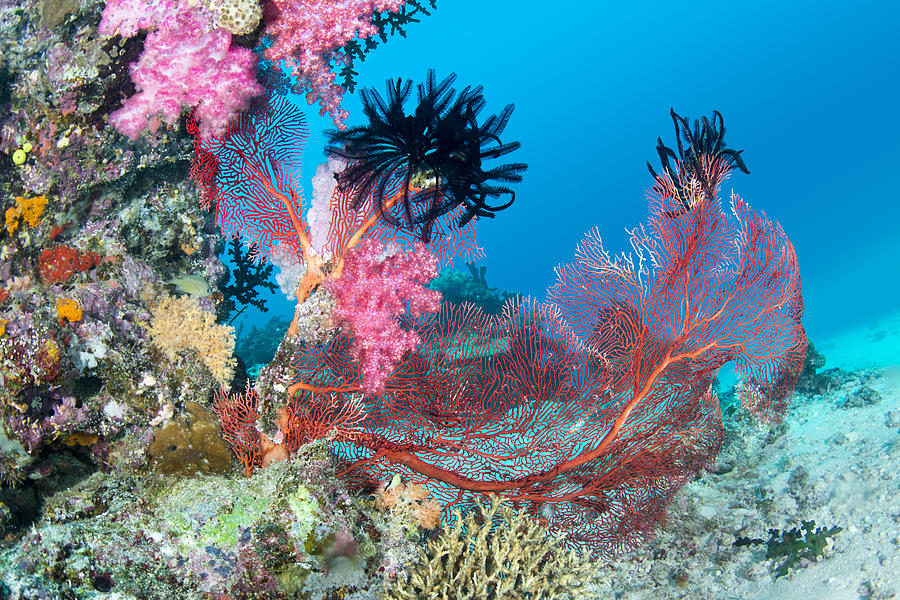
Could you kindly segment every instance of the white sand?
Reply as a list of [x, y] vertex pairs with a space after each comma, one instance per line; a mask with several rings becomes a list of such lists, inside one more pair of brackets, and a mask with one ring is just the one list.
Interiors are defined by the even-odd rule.
[[[831, 600], [900, 598], [900, 367], [900, 316], [815, 344], [827, 359], [825, 370], [834, 366], [855, 370], [842, 386], [829, 394], [795, 398], [784, 427], [774, 432], [743, 418], [730, 423], [727, 440], [718, 462], [735, 467], [722, 475], [708, 474], [681, 492], [670, 510], [670, 522], [649, 549], [629, 559], [606, 564], [602, 570], [611, 578], [600, 586], [610, 599], [655, 600], [670, 598]], [[814, 520], [817, 527], [841, 527], [825, 557], [804, 563], [777, 580], [772, 574], [782, 560], [766, 560], [766, 546], [734, 547], [738, 535], [769, 540], [768, 529], [788, 530], [805, 520]], [[865, 386], [880, 394], [880, 403], [856, 408], [840, 408], [841, 403]], [[689, 577], [681, 587], [675, 584], [675, 574], [682, 569]]]

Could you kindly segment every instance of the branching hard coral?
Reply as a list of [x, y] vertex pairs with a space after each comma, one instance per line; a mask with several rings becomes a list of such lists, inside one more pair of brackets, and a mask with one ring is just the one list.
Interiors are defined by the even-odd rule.
[[382, 600], [503, 600], [526, 597], [533, 600], [552, 600], [568, 593], [578, 598], [591, 598], [586, 585], [597, 573], [596, 564], [572, 550], [565, 550], [559, 539], [553, 536], [537, 521], [495, 498], [487, 508], [480, 503], [465, 516], [456, 508], [452, 521], [441, 534], [421, 549], [417, 562], [409, 567], [409, 574], [405, 580], [401, 577], [387, 583], [382, 596]]
[[[366, 89], [361, 92], [364, 111], [370, 123], [343, 131], [335, 130], [327, 132], [330, 144], [325, 151], [328, 156], [348, 161], [348, 166], [337, 176], [340, 189], [353, 194], [353, 208], [358, 209], [370, 195], [383, 217], [395, 226], [413, 230], [424, 243], [430, 241], [434, 221], [460, 207], [464, 208], [458, 222], [462, 226], [474, 217], [490, 217], [513, 203], [516, 194], [505, 184], [520, 182], [527, 165], [523, 163], [504, 164], [490, 168], [483, 167], [483, 162], [507, 155], [520, 147], [520, 142], [502, 143], [500, 138], [515, 107], [509, 104], [497, 115], [493, 115], [479, 122], [478, 116], [485, 106], [482, 86], [468, 87], [457, 93], [453, 86], [455, 73], [437, 83], [433, 69], [429, 71], [425, 83], [417, 86], [418, 105], [410, 116], [405, 114], [404, 106], [411, 93], [412, 81], [388, 80], [386, 101], [377, 91]], [[490, 199], [509, 198], [496, 205], [489, 204]], [[395, 203], [401, 208], [399, 216], [390, 210]]]

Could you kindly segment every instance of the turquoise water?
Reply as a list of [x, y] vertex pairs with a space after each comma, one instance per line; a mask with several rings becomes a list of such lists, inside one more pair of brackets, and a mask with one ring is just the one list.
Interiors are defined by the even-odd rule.
[[[626, 250], [626, 231], [646, 219], [645, 190], [650, 183], [645, 161], [656, 163], [656, 138], [674, 142], [669, 108], [694, 119], [718, 109], [724, 115], [729, 147], [741, 149], [752, 174], [735, 173], [725, 185], [784, 227], [799, 256], [806, 306], [805, 326], [811, 340], [827, 337], [900, 309], [895, 273], [900, 256], [900, 192], [895, 180], [898, 161], [900, 73], [900, 4], [884, 2], [645, 2], [623, 3], [568, 2], [557, 8], [536, 8], [536, 3], [442, 1], [432, 15], [409, 27], [406, 39], [395, 36], [357, 65], [359, 85], [383, 89], [386, 78], [401, 76], [419, 81], [432, 66], [440, 77], [456, 71], [458, 86], [484, 84], [488, 115], [511, 102], [517, 106], [504, 137], [523, 142], [514, 159], [530, 164], [514, 205], [493, 219], [480, 221], [477, 240], [485, 249], [489, 284], [543, 298], [557, 264], [570, 258], [577, 242], [589, 228], [597, 225], [610, 251]], [[305, 155], [306, 197], [330, 121], [308, 109], [311, 132]], [[350, 125], [360, 122], [358, 92], [345, 96]], [[271, 304], [271, 309], [289, 313], [290, 302]]]

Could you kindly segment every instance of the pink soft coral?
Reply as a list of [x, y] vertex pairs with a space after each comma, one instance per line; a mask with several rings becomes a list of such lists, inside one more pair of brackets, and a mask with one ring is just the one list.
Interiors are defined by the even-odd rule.
[[367, 393], [380, 393], [393, 370], [406, 353], [417, 348], [421, 340], [417, 334], [401, 327], [397, 317], [406, 312], [407, 302], [412, 315], [438, 311], [442, 294], [423, 286], [437, 275], [437, 259], [424, 244], [418, 243], [405, 251], [397, 244], [385, 245], [368, 238], [346, 254], [342, 276], [325, 284], [337, 300], [334, 313], [336, 321], [347, 326], [353, 335], [352, 355], [359, 363], [363, 391]]
[[398, 12], [405, 4], [405, 0], [272, 0], [275, 14], [267, 23], [266, 34], [275, 38], [273, 46], [265, 51], [266, 58], [274, 61], [285, 60], [294, 77], [300, 79], [308, 90], [307, 99], [310, 104], [317, 101], [322, 105], [321, 114], [330, 113], [336, 126], [342, 129], [348, 113], [339, 107], [344, 89], [334, 82], [335, 76], [331, 63], [342, 64], [342, 57], [336, 51], [355, 38], [364, 39], [378, 33], [378, 28], [370, 21], [374, 12]]
[[141, 58], [131, 67], [131, 77], [139, 91], [125, 101], [124, 106], [110, 115], [110, 123], [119, 131], [133, 140], [146, 130], [154, 131], [163, 123], [175, 124], [183, 107], [194, 107], [201, 134], [204, 138], [223, 134], [232, 115], [247, 108], [251, 99], [263, 91], [254, 77], [256, 57], [251, 50], [232, 46], [230, 33], [224, 29], [214, 27], [209, 17], [199, 9], [169, 0], [160, 0], [148, 3], [138, 0], [110, 0], [104, 10], [99, 32], [110, 35], [118, 33], [124, 37], [134, 36], [140, 29], [156, 29], [147, 36]]

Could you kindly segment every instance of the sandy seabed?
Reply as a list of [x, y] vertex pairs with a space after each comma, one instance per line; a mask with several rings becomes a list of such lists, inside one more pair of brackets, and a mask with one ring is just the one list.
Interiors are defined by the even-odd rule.
[[[680, 492], [669, 511], [668, 522], [649, 548], [629, 558], [602, 564], [599, 587], [604, 597], [626, 600], [659, 600], [667, 598], [833, 600], [900, 598], [900, 320], [900, 314], [815, 344], [827, 360], [824, 370], [837, 367], [836, 384], [822, 393], [795, 396], [781, 428], [765, 428], [740, 415], [726, 421], [726, 440], [717, 462], [719, 474], [709, 473]], [[814, 521], [816, 528], [840, 527], [817, 558], [803, 558], [784, 575], [776, 576], [785, 558], [766, 558], [767, 544], [734, 545], [740, 537], [769, 540], [771, 528], [782, 532], [802, 525], [802, 521]]]

